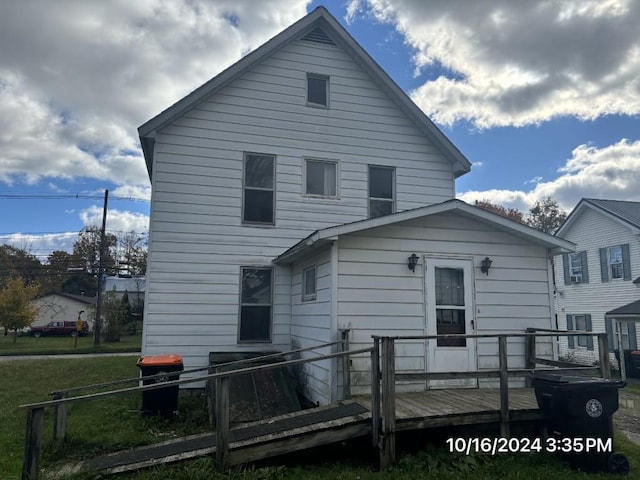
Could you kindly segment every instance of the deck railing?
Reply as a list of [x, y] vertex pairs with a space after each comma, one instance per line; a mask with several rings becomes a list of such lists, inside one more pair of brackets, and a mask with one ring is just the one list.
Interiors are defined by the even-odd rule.
[[[380, 467], [384, 468], [394, 463], [396, 458], [395, 442], [396, 428], [396, 381], [424, 381], [448, 379], [499, 379], [500, 399], [500, 434], [504, 437], [509, 437], [509, 377], [524, 377], [530, 380], [536, 371], [552, 371], [556, 373], [596, 373], [602, 378], [611, 379], [609, 353], [606, 333], [571, 331], [538, 330], [528, 329], [526, 333], [461, 335], [397, 336], [392, 337], [374, 336], [373, 356], [378, 358], [372, 360], [372, 441], [380, 448]], [[437, 372], [397, 372], [395, 362], [395, 345], [397, 341], [412, 340], [435, 340], [444, 338], [485, 339], [495, 338], [498, 342], [498, 368], [473, 371]], [[580, 366], [567, 367], [566, 361], [562, 363], [536, 356], [536, 341], [539, 337], [596, 336], [598, 340], [599, 362], [598, 368]], [[525, 368], [508, 369], [507, 338], [522, 338], [525, 343]], [[382, 419], [378, 428], [377, 419]], [[537, 368], [542, 363], [545, 367]]]
[[[329, 359], [343, 359], [343, 384], [348, 387], [348, 357], [355, 354], [370, 353], [372, 348], [348, 351], [348, 330], [340, 332], [340, 340], [298, 349], [214, 365], [218, 368], [250, 364], [259, 361], [337, 346], [341, 351], [328, 354], [249, 367], [245, 367], [227, 371], [219, 371], [195, 377], [176, 380], [75, 396], [69, 395], [87, 391], [128, 383], [146, 381], [166, 377], [166, 374], [158, 374], [78, 387], [52, 392], [53, 400], [23, 405], [19, 407], [27, 410], [24, 454], [21, 480], [38, 480], [39, 476], [43, 433], [44, 409], [54, 408], [54, 440], [59, 442], [65, 438], [67, 410], [69, 404], [143, 392], [210, 380], [216, 382], [216, 431], [218, 444], [216, 448], [216, 456], [223, 466], [227, 464], [228, 457], [229, 435], [228, 386], [230, 377], [254, 372], [303, 364]], [[208, 370], [213, 366], [184, 370], [178, 373], [193, 373]]]

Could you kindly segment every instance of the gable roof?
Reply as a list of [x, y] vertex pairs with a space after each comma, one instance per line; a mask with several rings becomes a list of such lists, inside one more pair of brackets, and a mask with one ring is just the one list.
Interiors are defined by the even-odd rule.
[[457, 148], [353, 38], [325, 8], [320, 6], [255, 50], [141, 126], [138, 130], [148, 172], [151, 179], [155, 133], [229, 84], [256, 64], [262, 61], [287, 44], [304, 37], [325, 43], [332, 42], [347, 52], [359, 66], [369, 74], [372, 78], [389, 96], [426, 137], [438, 148], [453, 165], [453, 170], [456, 177], [470, 171], [471, 164]]
[[640, 316], [640, 300], [636, 301], [610, 311], [605, 314], [606, 317], [614, 317], [618, 318], [631, 317], [635, 317]]
[[575, 245], [571, 242], [540, 231], [480, 208], [468, 204], [458, 199], [453, 199], [441, 203], [405, 211], [381, 217], [358, 221], [328, 228], [317, 230], [274, 259], [272, 263], [290, 263], [312, 247], [317, 248], [329, 243], [339, 236], [393, 224], [418, 218], [443, 213], [458, 214], [482, 222], [498, 229], [525, 239], [533, 243], [553, 249], [555, 254], [575, 251]]
[[35, 299], [43, 298], [54, 295], [60, 296], [69, 299], [88, 305], [94, 305], [95, 307], [97, 301], [96, 297], [89, 297], [71, 294], [64, 292], [59, 292], [51, 291], [39, 296]]
[[576, 206], [555, 234], [562, 235], [572, 226], [583, 211], [588, 208], [595, 210], [631, 229], [635, 233], [640, 234], [640, 202], [584, 198]]

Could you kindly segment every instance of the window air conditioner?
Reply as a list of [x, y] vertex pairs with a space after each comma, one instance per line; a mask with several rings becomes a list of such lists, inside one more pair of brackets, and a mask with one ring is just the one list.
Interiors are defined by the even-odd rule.
[[582, 279], [582, 276], [580, 275], [573, 275], [570, 277], [570, 281], [573, 283], [581, 283]]

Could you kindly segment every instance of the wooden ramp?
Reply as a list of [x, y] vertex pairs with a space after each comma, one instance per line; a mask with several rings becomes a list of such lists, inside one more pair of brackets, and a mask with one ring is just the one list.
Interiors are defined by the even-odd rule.
[[[357, 396], [352, 399], [333, 405], [301, 411], [239, 426], [230, 431], [229, 464], [241, 464], [359, 437], [371, 435], [371, 396]], [[454, 426], [496, 423], [500, 421], [500, 395], [498, 389], [458, 389], [454, 390], [432, 390], [424, 392], [400, 393], [396, 394], [397, 431], [418, 430], [446, 426]], [[85, 470], [115, 473], [130, 471], [159, 464], [176, 462], [215, 454], [216, 447], [215, 432], [190, 436], [107, 455], [68, 465], [46, 476], [50, 478], [63, 478], [70, 474]], [[510, 418], [512, 422], [536, 420], [542, 418], [536, 402], [533, 389], [510, 389]]]
[[[334, 405], [305, 410], [239, 426], [230, 431], [230, 441], [229, 464], [242, 464], [296, 451], [366, 435], [371, 431], [371, 416], [367, 408], [355, 401], [345, 401]], [[172, 463], [214, 454], [216, 450], [216, 433], [206, 433], [177, 439], [102, 456], [79, 462], [68, 464], [49, 474], [46, 478], [61, 478], [82, 471], [100, 471], [106, 473], [120, 473], [166, 463]]]

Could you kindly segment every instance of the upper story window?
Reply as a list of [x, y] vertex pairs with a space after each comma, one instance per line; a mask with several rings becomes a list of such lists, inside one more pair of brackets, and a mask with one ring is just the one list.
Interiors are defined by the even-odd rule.
[[629, 244], [621, 244], [600, 249], [601, 276], [602, 282], [607, 282], [615, 279], [630, 280], [632, 275], [629, 248]]
[[274, 225], [275, 195], [275, 156], [266, 154], [246, 153], [244, 160], [242, 223]]
[[305, 185], [305, 194], [309, 196], [315, 196], [329, 198], [337, 198], [337, 173], [338, 167], [337, 162], [332, 161], [305, 159], [305, 174], [306, 178]]
[[273, 268], [261, 268], [241, 267], [240, 312], [238, 342], [271, 342], [272, 300]]
[[316, 299], [316, 267], [312, 266], [304, 270], [302, 276], [302, 301], [310, 301]]
[[581, 252], [573, 253], [563, 255], [564, 271], [564, 281], [565, 285], [576, 283], [588, 283], [589, 281], [587, 259], [587, 254], [586, 250]]
[[382, 166], [377, 166], [369, 165], [369, 218], [374, 218], [391, 214], [395, 212], [395, 168]]
[[329, 107], [329, 77], [324, 75], [307, 73], [307, 104], [313, 106]]

